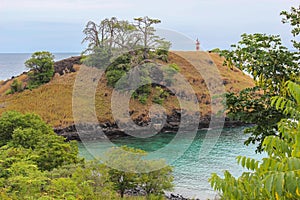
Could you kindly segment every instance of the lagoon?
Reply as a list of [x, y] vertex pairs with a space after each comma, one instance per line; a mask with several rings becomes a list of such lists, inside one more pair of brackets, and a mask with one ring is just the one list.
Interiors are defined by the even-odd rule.
[[216, 133], [220, 130], [215, 130], [209, 131], [209, 135], [213, 138], [215, 132], [216, 141], [207, 155], [200, 156], [203, 151], [201, 148], [206, 137], [207, 131], [203, 130], [198, 131], [196, 136], [189, 147], [182, 156], [179, 156], [178, 159], [169, 161], [169, 158], [176, 157], [182, 146], [186, 145], [187, 142], [190, 142], [188, 138], [182, 138], [178, 141], [172, 144], [169, 142], [173, 140], [176, 133], [161, 133], [149, 138], [142, 139], [133, 137], [124, 137], [110, 140], [110, 142], [105, 141], [89, 142], [79, 143], [80, 155], [87, 159], [92, 159], [101, 155], [106, 148], [112, 143], [117, 146], [125, 145], [142, 149], [146, 151], [150, 154], [164, 148], [167, 144], [170, 149], [166, 152], [162, 152], [160, 156], [165, 159], [174, 167], [175, 187], [174, 194], [181, 194], [185, 197], [205, 199], [209, 198], [213, 199], [217, 193], [213, 191], [208, 182], [210, 175], [215, 172], [220, 175], [223, 175], [224, 170], [228, 170], [235, 176], [239, 176], [245, 170], [237, 164], [236, 159], [237, 155], [241, 155], [261, 160], [265, 155], [255, 153], [256, 145], [245, 146], [243, 143], [249, 137], [242, 132], [245, 127], [240, 127], [238, 128], [229, 128], [223, 129], [220, 136]]

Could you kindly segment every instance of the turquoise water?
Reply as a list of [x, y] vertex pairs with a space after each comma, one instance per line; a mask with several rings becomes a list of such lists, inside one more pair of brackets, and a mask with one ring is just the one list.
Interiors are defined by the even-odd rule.
[[[239, 128], [227, 129], [222, 130], [222, 134], [218, 136], [217, 131], [210, 131], [209, 134], [211, 138], [216, 137], [216, 143], [212, 142], [212, 150], [206, 155], [199, 156], [203, 151], [202, 146], [206, 136], [206, 131], [198, 131], [197, 135], [189, 147], [182, 156], [178, 156], [178, 153], [182, 150], [181, 148], [189, 142], [188, 138], [182, 138], [171, 145], [170, 141], [174, 139], [175, 133], [162, 133], [150, 138], [142, 139], [131, 137], [126, 137], [104, 142], [84, 142], [79, 144], [80, 155], [88, 159], [92, 159], [93, 155], [97, 157], [101, 155], [105, 149], [111, 145], [110, 141], [116, 145], [125, 145], [142, 149], [148, 151], [150, 154], [168, 146], [168, 151], [160, 152], [160, 155], [156, 155], [167, 160], [174, 167], [175, 187], [175, 191], [172, 193], [178, 193], [191, 198], [199, 198], [201, 199], [214, 198], [216, 194], [211, 188], [207, 180], [213, 172], [223, 176], [223, 170], [229, 170], [234, 176], [238, 176], [245, 170], [237, 165], [235, 157], [239, 155], [244, 155], [253, 158], [260, 159], [264, 156], [260, 154], [255, 154], [255, 146], [246, 146], [242, 144], [247, 138], [247, 136], [243, 134], [243, 127]], [[170, 159], [175, 157], [178, 157], [178, 159], [170, 161]]]

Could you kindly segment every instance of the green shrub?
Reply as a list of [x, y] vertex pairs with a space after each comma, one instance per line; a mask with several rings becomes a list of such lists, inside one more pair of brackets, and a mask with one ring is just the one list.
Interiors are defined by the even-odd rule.
[[144, 94], [140, 95], [138, 97], [139, 102], [143, 104], [146, 104], [147, 102], [148, 96], [150, 95]]
[[164, 99], [158, 96], [154, 96], [153, 101], [153, 102], [158, 104], [161, 105], [163, 104], [164, 100]]
[[11, 89], [9, 89], [5, 92], [5, 96], [6, 95], [12, 94], [12, 93]]
[[180, 70], [179, 66], [175, 63], [171, 63], [173, 64], [169, 64], [169, 67], [173, 69], [178, 72], [180, 71]]
[[108, 83], [109, 86], [114, 87], [115, 87], [116, 83], [118, 82], [120, 78], [126, 74], [126, 72], [122, 70], [118, 70], [114, 69], [116, 70], [111, 70], [106, 72], [106, 76]]
[[154, 93], [153, 100], [151, 100], [155, 103], [162, 105], [164, 101], [169, 95], [169, 93], [162, 88], [158, 86], [156, 86]]
[[50, 81], [53, 76], [54, 72], [54, 55], [49, 52], [43, 51], [41, 52], [37, 52], [33, 53], [30, 59], [29, 59], [25, 62], [25, 66], [31, 70], [28, 74], [29, 78], [29, 88], [35, 88], [41, 85]]
[[16, 79], [15, 78], [12, 84], [11, 84], [10, 88], [12, 95], [14, 93], [23, 91], [23, 86], [22, 82], [21, 82]]

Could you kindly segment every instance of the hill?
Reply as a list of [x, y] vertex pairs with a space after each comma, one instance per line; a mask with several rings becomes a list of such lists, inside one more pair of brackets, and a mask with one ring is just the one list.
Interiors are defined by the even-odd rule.
[[[56, 74], [51, 82], [31, 91], [27, 90], [20, 93], [9, 95], [5, 95], [5, 91], [10, 87], [12, 80], [0, 83], [0, 114], [9, 110], [15, 110], [24, 113], [29, 112], [33, 112], [41, 116], [44, 120], [55, 128], [64, 128], [72, 126], [74, 123], [72, 105], [72, 99], [73, 89], [76, 78], [79, 69], [87, 68], [74, 63], [73, 68], [68, 65], [68, 73], [60, 73], [64, 75]], [[254, 86], [253, 80], [238, 69], [234, 67], [231, 69], [223, 65], [223, 59], [216, 54], [212, 53], [191, 51], [187, 52], [181, 51], [174, 51], [169, 53], [169, 59], [168, 63], [174, 63], [178, 65], [180, 69], [179, 73], [185, 78], [192, 87], [199, 102], [200, 111], [202, 119], [208, 118], [212, 112], [210, 107], [212, 99], [206, 83], [207, 78], [217, 76], [210, 73], [209, 69], [215, 66], [219, 73], [226, 91], [237, 92], [245, 88]], [[115, 121], [112, 115], [110, 103], [112, 94], [112, 88], [107, 86], [105, 77], [101, 77], [97, 87], [97, 91], [95, 97], [95, 109], [97, 114], [97, 118], [100, 123], [114, 124]], [[135, 99], [131, 99], [130, 104], [130, 113], [133, 120], [142, 125], [149, 120], [149, 107], [153, 104], [150, 97], [145, 105]], [[172, 116], [176, 110], [181, 109], [175, 96], [171, 95], [162, 103], [169, 116]], [[26, 81], [26, 73], [16, 78], [22, 81]], [[184, 88], [178, 88], [178, 92], [184, 92]], [[89, 77], [90, 81], [97, 77]], [[87, 70], [95, 70], [92, 67]], [[88, 121], [93, 119], [85, 119]]]

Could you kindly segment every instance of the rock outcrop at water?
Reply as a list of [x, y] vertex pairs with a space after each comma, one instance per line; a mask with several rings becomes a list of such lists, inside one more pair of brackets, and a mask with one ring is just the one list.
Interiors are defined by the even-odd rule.
[[[132, 133], [141, 134], [148, 134], [148, 132], [144, 130], [143, 131], [137, 130], [132, 130], [128, 127], [126, 128], [126, 123], [122, 123], [122, 129], [118, 126], [121, 122], [115, 123], [117, 122], [112, 123], [108, 121], [107, 122], [96, 124], [78, 124], [70, 126], [66, 128], [55, 128], [54, 130], [57, 134], [62, 136], [69, 140], [86, 140], [99, 140], [107, 138], [112, 139], [121, 137], [128, 136], [124, 130], [124, 128]], [[183, 127], [181, 124], [181, 118], [183, 114], [177, 110], [173, 110], [172, 114], [168, 116], [166, 122], [163, 127], [156, 131], [159, 132], [176, 132], [179, 130], [188, 132], [191, 131], [191, 125], [193, 130], [197, 129], [194, 123], [187, 121]], [[215, 123], [211, 123], [211, 116], [205, 116], [200, 119], [198, 126], [198, 130], [206, 130], [209, 128], [222, 128], [243, 126], [247, 125], [238, 121], [233, 121], [226, 117], [224, 122], [222, 118], [214, 118]], [[143, 127], [147, 126], [150, 122], [142, 116], [135, 119], [134, 121], [138, 126]], [[157, 129], [150, 126], [149, 131], [150, 132]], [[218, 125], [225, 125], [222, 127], [216, 125]], [[185, 116], [187, 119], [189, 118]]]
[[81, 64], [81, 60], [82, 56], [74, 56], [72, 57], [58, 61], [54, 63], [54, 67], [55, 73], [62, 75], [66, 73], [73, 72], [75, 72], [75, 70], [73, 66], [76, 64]]
[[[139, 187], [136, 187], [138, 188], [126, 190], [125, 193], [126, 196], [145, 196], [147, 195], [146, 191]], [[182, 196], [184, 195], [169, 193], [165, 193], [165, 199], [170, 200], [192, 200], [192, 199], [184, 197]], [[193, 200], [201, 200], [197, 198], [195, 198], [197, 199], [193, 198]]]
[[[167, 200], [191, 200], [191, 199], [183, 197], [183, 196], [179, 194], [175, 194], [177, 195], [170, 193], [172, 194], [166, 194], [165, 196]], [[192, 200], [201, 200], [197, 198], [195, 199]]]
[[[147, 194], [147, 192], [141, 188], [140, 187], [136, 187], [138, 188], [126, 190], [125, 193], [126, 196], [146, 196]], [[165, 199], [170, 200], [192, 200], [192, 199], [184, 197], [183, 195], [170, 193], [165, 193]], [[193, 200], [201, 200], [197, 198], [195, 198], [197, 199], [193, 198]]]

